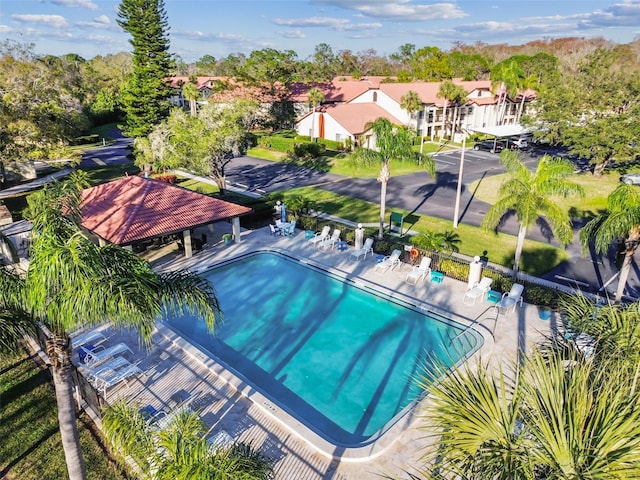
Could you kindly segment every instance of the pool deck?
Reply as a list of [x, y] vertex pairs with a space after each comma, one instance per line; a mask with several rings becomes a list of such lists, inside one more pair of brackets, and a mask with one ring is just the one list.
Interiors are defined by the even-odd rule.
[[[346, 449], [332, 446], [312, 434], [249, 385], [194, 348], [161, 323], [153, 336], [151, 349], [139, 348], [135, 332], [103, 329], [109, 343], [124, 341], [135, 351], [130, 357], [145, 373], [126, 384], [119, 384], [108, 391], [108, 402], [123, 396], [142, 405], [151, 404], [166, 411], [186, 402], [198, 410], [200, 416], [213, 435], [223, 430], [236, 440], [250, 442], [275, 460], [276, 477], [280, 479], [411, 479], [419, 473], [425, 447], [430, 443], [428, 426], [420, 415], [421, 404], [403, 418], [375, 444], [359, 449]], [[242, 242], [225, 247], [219, 240], [219, 236], [203, 230], [214, 244], [188, 259], [181, 257], [173, 247], [147, 252], [146, 256], [159, 271], [187, 269], [198, 272], [227, 259], [261, 249], [273, 249], [307, 261], [343, 276], [358, 280], [433, 311], [454, 314], [457, 321], [474, 327], [484, 338], [484, 345], [471, 361], [481, 360], [496, 365], [518, 361], [518, 355], [528, 351], [557, 325], [555, 315], [548, 321], [539, 320], [536, 306], [525, 304], [504, 316], [495, 316], [493, 305], [483, 300], [472, 306], [465, 305], [462, 300], [468, 284], [448, 278], [438, 284], [426, 280], [413, 286], [403, 281], [411, 267], [405, 264], [383, 275], [374, 272], [376, 255], [354, 262], [349, 257], [352, 247], [348, 251], [322, 250], [309, 246], [302, 231], [291, 237], [274, 237], [265, 229], [242, 232]]]

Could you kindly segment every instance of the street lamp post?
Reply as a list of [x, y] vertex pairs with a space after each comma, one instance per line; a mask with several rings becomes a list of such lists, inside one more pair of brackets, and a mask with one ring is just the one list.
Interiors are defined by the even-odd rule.
[[456, 198], [454, 213], [453, 223], [453, 227], [456, 228], [458, 227], [460, 201], [463, 176], [464, 157], [465, 153], [466, 143], [466, 132], [463, 132], [463, 137], [462, 148], [460, 158], [460, 163], [458, 180]]

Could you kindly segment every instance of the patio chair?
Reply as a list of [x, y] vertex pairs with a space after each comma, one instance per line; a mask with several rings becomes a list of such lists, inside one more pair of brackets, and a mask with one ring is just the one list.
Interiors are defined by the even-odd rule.
[[480, 281], [475, 283], [473, 287], [464, 294], [463, 298], [463, 302], [467, 305], [474, 305], [477, 299], [483, 298], [490, 288], [492, 283], [492, 279], [488, 277], [482, 277]]
[[107, 390], [111, 387], [116, 385], [121, 382], [125, 382], [128, 388], [128, 382], [130, 378], [140, 374], [145, 374], [137, 365], [129, 363], [121, 368], [109, 372], [103, 375], [97, 376], [93, 382], [95, 388], [102, 392], [103, 395], [106, 399]]
[[336, 243], [340, 240], [341, 230], [336, 228], [330, 237], [323, 241], [317, 246], [320, 248], [324, 248], [328, 249], [331, 248], [333, 249], [336, 245]]
[[365, 258], [366, 260], [366, 255], [370, 252], [373, 256], [373, 244], [374, 238], [370, 237], [365, 240], [364, 244], [361, 249], [354, 251], [350, 253], [350, 260], [357, 261], [361, 258]]
[[128, 360], [121, 356], [116, 356], [104, 362], [97, 366], [93, 367], [85, 365], [79, 365], [78, 369], [83, 376], [92, 384], [96, 379], [113, 371], [131, 364]]
[[423, 256], [419, 265], [413, 267], [413, 268], [407, 275], [405, 279], [407, 283], [415, 285], [420, 281], [423, 281], [427, 275], [431, 273], [430, 265], [432, 260], [430, 257]]
[[82, 363], [91, 366], [95, 366], [119, 354], [127, 351], [132, 354], [133, 354], [132, 350], [124, 343], [121, 342], [106, 348], [99, 347], [92, 349], [88, 348], [85, 346], [80, 347], [78, 354]]
[[511, 307], [512, 312], [514, 311], [517, 304], [519, 303], [522, 308], [523, 300], [522, 295], [524, 288], [523, 284], [514, 283], [512, 286], [510, 291], [503, 294], [501, 300], [494, 305], [496, 309], [498, 314], [506, 315]]
[[379, 273], [381, 274], [385, 273], [389, 270], [394, 268], [400, 263], [400, 259], [401, 251], [396, 249], [392, 251], [391, 255], [385, 257], [381, 262], [376, 264], [374, 271], [375, 273]]
[[283, 232], [285, 236], [293, 236], [295, 232], [296, 222], [295, 218], [294, 220], [293, 220], [287, 224], [286, 224]]
[[307, 242], [311, 245], [316, 246], [320, 243], [326, 240], [329, 236], [330, 230], [330, 226], [325, 225], [321, 231], [320, 232], [316, 232], [315, 236], [314, 236], [307, 240]]
[[270, 230], [270, 235], [275, 236], [280, 236], [282, 231], [281, 230], [280, 228], [272, 224], [269, 224]]
[[105, 341], [106, 339], [105, 335], [101, 331], [93, 329], [87, 332], [76, 335], [71, 337], [71, 343], [73, 348], [77, 348], [87, 344], [94, 344], [98, 341]]

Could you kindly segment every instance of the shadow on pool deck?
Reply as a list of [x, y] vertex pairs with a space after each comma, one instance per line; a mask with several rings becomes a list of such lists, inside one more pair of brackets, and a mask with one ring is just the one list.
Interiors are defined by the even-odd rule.
[[[152, 404], [157, 408], [172, 409], [179, 401], [177, 393], [182, 391], [182, 401], [196, 401], [201, 407], [200, 416], [213, 433], [224, 429], [236, 440], [252, 442], [275, 460], [277, 479], [378, 479], [385, 476], [396, 478], [411, 478], [409, 474], [418, 474], [420, 459], [428, 442], [418, 408], [402, 418], [383, 439], [372, 458], [355, 462], [342, 458], [345, 449], [335, 447], [330, 452], [336, 459], [323, 454], [303, 440], [298, 432], [306, 430], [289, 417], [288, 426], [276, 417], [282, 416], [278, 407], [265, 400], [249, 385], [236, 379], [215, 362], [190, 348], [185, 341], [161, 326], [154, 334], [154, 343], [149, 351], [134, 349], [136, 361], [146, 374], [137, 378], [129, 387], [120, 384], [109, 391], [108, 401], [124, 396], [143, 405]], [[482, 301], [471, 307], [462, 303], [467, 284], [446, 277], [441, 284], [433, 284], [427, 280], [416, 285], [407, 284], [404, 280], [410, 266], [403, 264], [384, 275], [374, 274], [375, 256], [355, 263], [349, 259], [350, 251], [320, 250], [308, 245], [301, 231], [292, 237], [274, 237], [265, 229], [242, 232], [242, 241], [228, 246], [212, 241], [213, 245], [186, 259], [174, 247], [154, 252], [150, 261], [160, 271], [184, 269], [200, 272], [221, 261], [260, 249], [274, 249], [311, 262], [351, 279], [361, 279], [419, 306], [441, 313], [453, 314], [458, 321], [474, 328], [484, 336], [484, 345], [475, 357], [496, 365], [508, 361], [518, 361], [518, 351], [528, 349], [554, 326], [553, 321], [539, 321], [536, 307], [526, 304], [509, 315], [497, 317], [491, 304]], [[133, 348], [139, 344], [135, 332], [107, 330], [110, 336], [109, 342], [124, 341]], [[260, 404], [246, 397], [262, 399]]]

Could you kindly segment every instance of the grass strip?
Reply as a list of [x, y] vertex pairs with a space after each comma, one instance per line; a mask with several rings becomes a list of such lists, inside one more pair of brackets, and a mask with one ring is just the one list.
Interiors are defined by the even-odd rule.
[[[67, 470], [59, 430], [55, 394], [48, 371], [38, 366], [32, 358], [23, 353], [15, 355], [3, 355], [0, 359], [0, 439], [0, 478], [27, 480], [57, 480], [67, 477]], [[79, 433], [89, 480], [120, 480], [129, 478], [106, 453], [99, 432], [84, 413], [78, 420]]]

